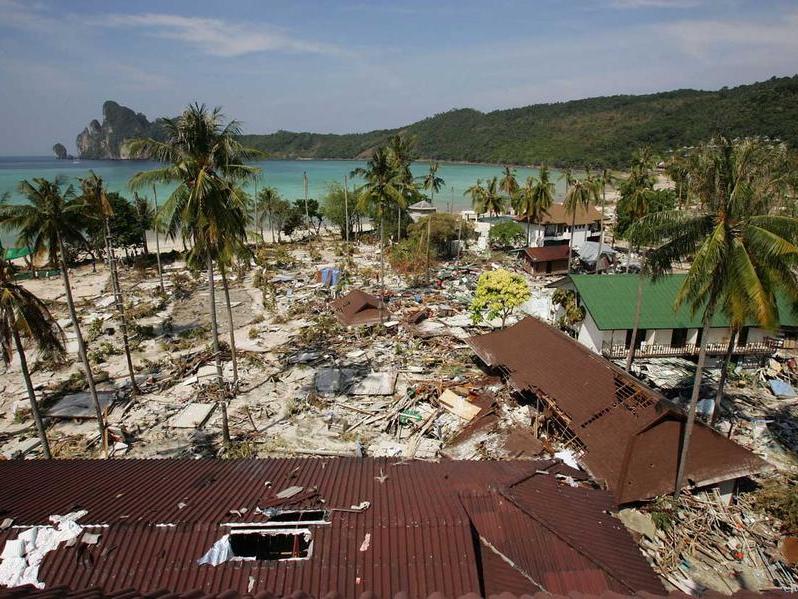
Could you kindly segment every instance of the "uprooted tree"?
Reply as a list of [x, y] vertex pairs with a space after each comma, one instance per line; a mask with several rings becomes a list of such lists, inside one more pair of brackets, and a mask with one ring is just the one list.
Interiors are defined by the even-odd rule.
[[501, 319], [501, 328], [505, 327], [507, 317], [511, 315], [514, 310], [525, 303], [530, 298], [530, 290], [523, 276], [502, 269], [482, 273], [478, 280], [475, 294], [470, 307], [472, 318], [475, 324], [485, 319], [491, 320], [497, 317]]

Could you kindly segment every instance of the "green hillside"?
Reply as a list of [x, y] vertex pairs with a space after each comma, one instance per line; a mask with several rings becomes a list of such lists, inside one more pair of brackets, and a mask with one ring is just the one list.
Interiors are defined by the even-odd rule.
[[280, 131], [270, 135], [246, 135], [245, 141], [277, 158], [362, 158], [392, 134], [401, 132], [415, 135], [420, 156], [429, 159], [527, 164], [547, 163], [556, 166], [606, 165], [619, 167], [626, 164], [634, 148], [647, 143], [660, 151], [697, 143], [719, 132], [731, 136], [761, 135], [784, 140], [793, 148], [798, 147], [798, 75], [716, 91], [680, 90], [640, 96], [623, 95], [530, 106], [484, 113], [471, 109], [452, 110], [398, 129], [339, 135]]

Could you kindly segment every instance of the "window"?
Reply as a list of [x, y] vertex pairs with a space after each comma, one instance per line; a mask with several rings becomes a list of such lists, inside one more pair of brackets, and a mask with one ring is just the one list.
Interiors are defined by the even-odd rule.
[[677, 329], [673, 329], [672, 333], [671, 346], [675, 348], [681, 348], [685, 347], [687, 339], [687, 335], [688, 329], [684, 328], [679, 328]]
[[242, 531], [231, 534], [229, 540], [233, 559], [273, 561], [308, 558], [310, 554], [311, 542], [311, 534], [309, 530], [262, 530], [260, 531]]

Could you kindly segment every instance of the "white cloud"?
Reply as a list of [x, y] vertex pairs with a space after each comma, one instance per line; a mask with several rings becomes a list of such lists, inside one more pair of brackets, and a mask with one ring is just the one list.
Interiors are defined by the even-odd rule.
[[754, 51], [761, 53], [765, 56], [792, 57], [798, 58], [798, 37], [795, 32], [798, 28], [798, 11], [782, 15], [777, 19], [766, 21], [709, 19], [695, 20], [683, 20], [663, 24], [656, 27], [662, 34], [668, 37], [684, 52], [697, 58], [708, 58], [714, 51], [721, 50], [729, 51], [742, 58]]
[[612, 0], [612, 6], [616, 8], [628, 9], [651, 8], [688, 8], [699, 5], [701, 0]]
[[345, 51], [334, 45], [302, 39], [284, 32], [261, 25], [257, 29], [247, 25], [211, 18], [190, 17], [159, 13], [144, 13], [142, 14], [113, 14], [91, 19], [93, 24], [106, 27], [122, 27], [146, 30], [150, 34], [158, 37], [180, 41], [196, 48], [209, 55], [224, 57], [234, 57], [248, 54], [266, 52], [306, 53], [329, 55], [344, 55]]

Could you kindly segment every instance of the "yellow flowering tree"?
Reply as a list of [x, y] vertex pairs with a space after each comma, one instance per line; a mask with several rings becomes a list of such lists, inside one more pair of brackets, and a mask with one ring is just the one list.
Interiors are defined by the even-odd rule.
[[478, 280], [475, 294], [471, 306], [472, 319], [476, 324], [484, 319], [491, 320], [497, 317], [501, 318], [501, 325], [504, 329], [507, 317], [518, 307], [527, 301], [530, 296], [529, 288], [523, 276], [501, 269], [483, 273]]

